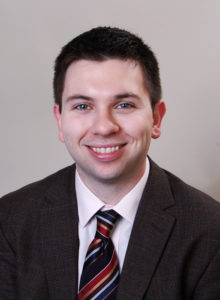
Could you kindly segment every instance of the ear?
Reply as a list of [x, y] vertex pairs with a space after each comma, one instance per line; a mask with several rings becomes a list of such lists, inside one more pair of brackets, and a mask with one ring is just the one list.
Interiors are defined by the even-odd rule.
[[152, 138], [156, 139], [160, 137], [161, 133], [161, 123], [166, 111], [166, 107], [165, 103], [161, 100], [155, 104], [155, 106], [153, 112], [153, 119], [152, 134]]
[[55, 104], [53, 108], [53, 113], [57, 123], [58, 129], [58, 136], [60, 141], [63, 142], [64, 142], [63, 133], [62, 134], [61, 118], [61, 114], [59, 109], [59, 105], [57, 104]]

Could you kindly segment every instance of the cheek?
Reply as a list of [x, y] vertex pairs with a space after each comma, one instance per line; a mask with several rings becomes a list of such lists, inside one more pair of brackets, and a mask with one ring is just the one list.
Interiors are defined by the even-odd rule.
[[81, 140], [85, 132], [85, 126], [82, 126], [84, 125], [76, 120], [78, 119], [71, 120], [73, 119], [67, 119], [63, 120], [61, 127], [63, 139], [64, 139], [64, 142], [69, 144], [72, 143], [76, 143]]
[[123, 128], [126, 133], [135, 139], [148, 137], [151, 136], [152, 126], [151, 119], [151, 117], [149, 122], [149, 119], [146, 117], [138, 117], [140, 118], [135, 118], [135, 120], [125, 120]]

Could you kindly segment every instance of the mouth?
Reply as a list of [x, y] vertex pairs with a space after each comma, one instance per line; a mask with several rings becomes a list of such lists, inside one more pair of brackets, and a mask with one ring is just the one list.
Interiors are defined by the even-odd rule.
[[110, 146], [94, 147], [89, 147], [93, 152], [103, 154], [108, 154], [113, 153], [117, 151], [125, 145], [125, 144], [121, 145]]
[[117, 159], [122, 155], [124, 147], [127, 145], [125, 144], [110, 144], [106, 145], [101, 145], [87, 146], [89, 151], [94, 158], [99, 161], [105, 162], [109, 162], [113, 161]]

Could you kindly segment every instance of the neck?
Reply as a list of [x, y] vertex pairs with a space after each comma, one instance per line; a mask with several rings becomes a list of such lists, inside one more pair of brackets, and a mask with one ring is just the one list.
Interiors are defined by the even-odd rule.
[[131, 175], [126, 176], [123, 180], [114, 180], [109, 181], [105, 180], [95, 180], [86, 176], [82, 173], [80, 169], [77, 168], [78, 173], [82, 181], [93, 194], [103, 202], [106, 204], [111, 205], [116, 205], [126, 194], [130, 192], [139, 181], [142, 177], [145, 171], [146, 165], [144, 164], [135, 175], [133, 172], [131, 177]]

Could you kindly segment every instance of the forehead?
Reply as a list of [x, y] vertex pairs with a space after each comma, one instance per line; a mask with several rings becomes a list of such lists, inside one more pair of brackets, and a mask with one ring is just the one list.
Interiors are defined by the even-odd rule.
[[107, 59], [102, 61], [88, 60], [79, 60], [70, 64], [66, 72], [64, 84], [64, 90], [72, 88], [82, 86], [95, 85], [104, 86], [111, 85], [117, 87], [117, 86], [130, 85], [136, 86], [138, 85], [144, 87], [144, 82], [143, 73], [141, 67], [138, 62], [133, 60], [111, 59]]

